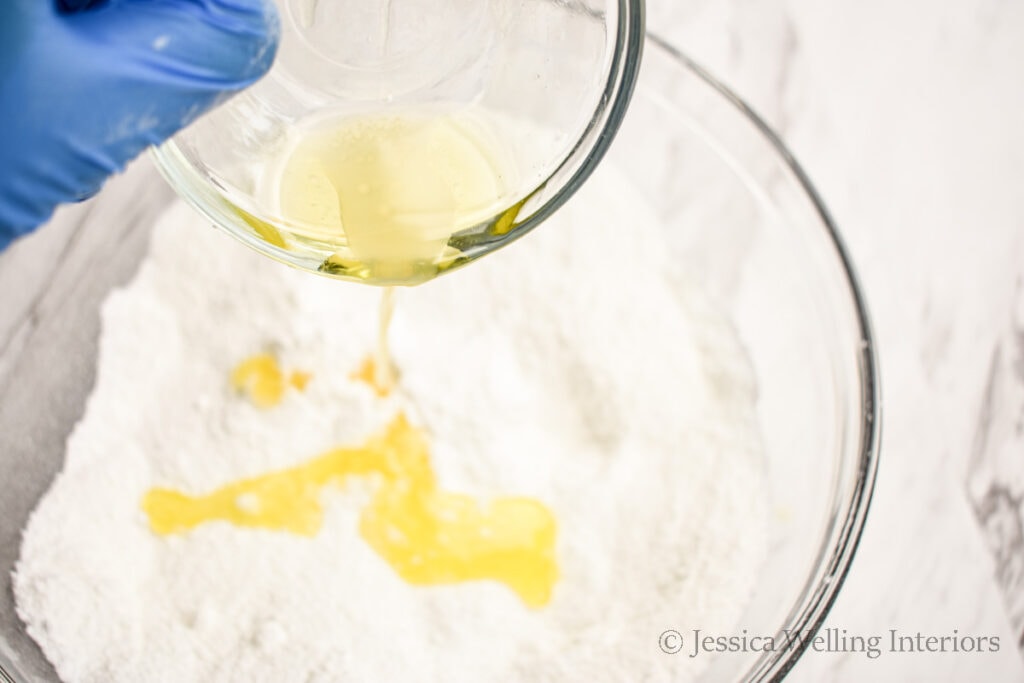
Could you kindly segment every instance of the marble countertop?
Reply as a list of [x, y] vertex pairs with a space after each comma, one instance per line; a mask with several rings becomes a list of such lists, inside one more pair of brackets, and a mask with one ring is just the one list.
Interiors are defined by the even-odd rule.
[[664, 33], [742, 95], [781, 133], [822, 193], [844, 235], [865, 287], [879, 340], [884, 420], [881, 463], [871, 512], [850, 575], [825, 625], [861, 635], [887, 634], [889, 629], [931, 635], [999, 636], [999, 652], [888, 654], [870, 660], [864, 654], [806, 653], [791, 675], [794, 681], [1024, 681], [1024, 663], [1017, 645], [1024, 633], [1024, 555], [1020, 505], [1024, 473], [1024, 159], [1024, 4], [999, 0], [971, 0], [966, 2], [797, 0], [650, 2], [649, 29]]
[[[856, 635], [907, 633], [999, 637], [998, 652], [892, 654], [872, 659], [861, 653], [806, 653], [790, 676], [793, 681], [1024, 681], [1024, 660], [1017, 646], [1024, 632], [1024, 535], [1020, 503], [1024, 496], [1024, 191], [1024, 3], [996, 0], [951, 2], [852, 0], [649, 0], [649, 28], [677, 44], [746, 99], [783, 136], [818, 187], [845, 237], [864, 284], [879, 340], [885, 422], [881, 464], [872, 508], [853, 568], [825, 625]], [[0, 288], [39, 289], [40, 296], [24, 298], [32, 306], [55, 306], [71, 288], [85, 287], [84, 298], [125, 280], [146, 239], [135, 229], [100, 269], [91, 254], [62, 261], [83, 219], [131, 225], [153, 218], [146, 207], [165, 202], [170, 190], [154, 181], [137, 197], [139, 183], [116, 179], [94, 204], [65, 210], [50, 229], [64, 237], [19, 246], [20, 255], [0, 267]], [[95, 321], [80, 322], [72, 310], [49, 331], [81, 350], [83, 368], [94, 348]], [[32, 326], [21, 309], [3, 311], [0, 328], [13, 330], [0, 357], [0, 378], [10, 379], [22, 370], [4, 364]], [[58, 395], [48, 407], [55, 422], [80, 411], [84, 396]], [[48, 435], [45, 422], [9, 403], [0, 412], [5, 420], [36, 419], [35, 434], [62, 440], [63, 434]], [[50, 258], [56, 275], [17, 264]], [[26, 484], [23, 503], [28, 506], [46, 483]], [[79, 275], [94, 272], [91, 285]]]

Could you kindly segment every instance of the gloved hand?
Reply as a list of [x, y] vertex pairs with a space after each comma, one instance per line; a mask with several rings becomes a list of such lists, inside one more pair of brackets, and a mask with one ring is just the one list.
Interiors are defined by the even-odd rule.
[[58, 204], [81, 200], [95, 194], [108, 176], [120, 170], [149, 145], [160, 143], [204, 112], [264, 75], [273, 59], [280, 33], [272, 0], [0, 0], [0, 249], [48, 219]]

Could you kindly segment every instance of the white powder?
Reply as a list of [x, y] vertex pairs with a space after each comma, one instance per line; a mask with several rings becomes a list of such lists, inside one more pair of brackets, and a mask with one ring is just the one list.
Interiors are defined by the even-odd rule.
[[[347, 681], [565, 681], [688, 680], [709, 660], [662, 654], [657, 645], [660, 632], [685, 625], [721, 634], [733, 627], [755, 582], [764, 551], [763, 488], [751, 373], [731, 329], [695, 290], [672, 289], [666, 276], [669, 256], [656, 221], [626, 184], [606, 166], [571, 203], [536, 233], [476, 265], [399, 295], [391, 334], [402, 395], [385, 401], [347, 376], [373, 348], [379, 291], [295, 272], [250, 252], [208, 227], [181, 204], [172, 208], [156, 228], [149, 257], [132, 284], [106, 302], [96, 389], [68, 445], [66, 466], [28, 523], [14, 585], [20, 615], [66, 683], [319, 683]], [[232, 481], [307, 461], [328, 448], [360, 442], [384, 426], [400, 407], [429, 432], [435, 469], [442, 488], [478, 496], [532, 496], [551, 508], [558, 522], [557, 556], [561, 573], [550, 605], [530, 610], [504, 585], [486, 581], [425, 588], [406, 584], [360, 537], [356, 526], [368, 489], [326, 490], [326, 523], [314, 539], [211, 522], [183, 535], [164, 538], [151, 534], [139, 503], [148, 488], [163, 485], [201, 495]], [[262, 412], [229, 390], [227, 374], [244, 356], [272, 349], [285, 366], [315, 373], [305, 392], [291, 391], [277, 408]]]

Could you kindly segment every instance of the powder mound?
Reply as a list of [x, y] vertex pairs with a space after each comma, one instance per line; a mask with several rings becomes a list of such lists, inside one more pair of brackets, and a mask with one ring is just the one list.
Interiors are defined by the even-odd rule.
[[[678, 288], [659, 223], [624, 179], [605, 165], [568, 205], [534, 234], [464, 270], [398, 294], [391, 334], [400, 390], [384, 398], [352, 376], [374, 347], [379, 291], [291, 271], [236, 244], [179, 204], [170, 208], [155, 230], [149, 255], [132, 283], [105, 302], [96, 385], [83, 418], [68, 441], [66, 464], [27, 526], [13, 585], [20, 616], [65, 683], [320, 683], [344, 681], [599, 681], [693, 679], [710, 658], [670, 657], [657, 649], [658, 633], [687, 624], [714, 633], [727, 633], [740, 616], [764, 555], [764, 492], [751, 370], [731, 328], [695, 287]], [[558, 579], [550, 604], [533, 610], [497, 581], [480, 581], [429, 587], [409, 585], [358, 536], [359, 515], [373, 491], [358, 486], [323, 493], [324, 523], [314, 537], [212, 522], [180, 536], [153, 535], [140, 505], [147, 490], [162, 486], [198, 496], [240, 479], [295, 466], [332, 447], [362, 442], [402, 411], [429, 433], [438, 484], [483, 500], [516, 494], [544, 502], [557, 520]], [[310, 372], [302, 390], [287, 391], [272, 409], [259, 408], [230, 386], [229, 372], [244, 358], [269, 351], [285, 366]]]

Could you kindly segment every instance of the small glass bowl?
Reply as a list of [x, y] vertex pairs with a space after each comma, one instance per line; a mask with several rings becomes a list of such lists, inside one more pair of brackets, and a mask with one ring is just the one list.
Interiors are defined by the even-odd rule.
[[[643, 0], [376, 0], [278, 0], [283, 37], [277, 60], [267, 77], [220, 109], [204, 117], [155, 151], [156, 163], [173, 188], [216, 225], [257, 250], [289, 265], [334, 277], [378, 284], [414, 284], [479, 258], [541, 222], [567, 200], [601, 160], [624, 115], [638, 70], [644, 40]], [[324, 233], [283, 214], [275, 197], [274, 168], [279, 168], [298, 130], [312, 119], [403, 115], [409, 111], [428, 116], [454, 113], [485, 122], [515, 171], [496, 203], [451, 228], [448, 246], [412, 272], [392, 273], [355, 260], [348, 267], [337, 242], [321, 238]]]

